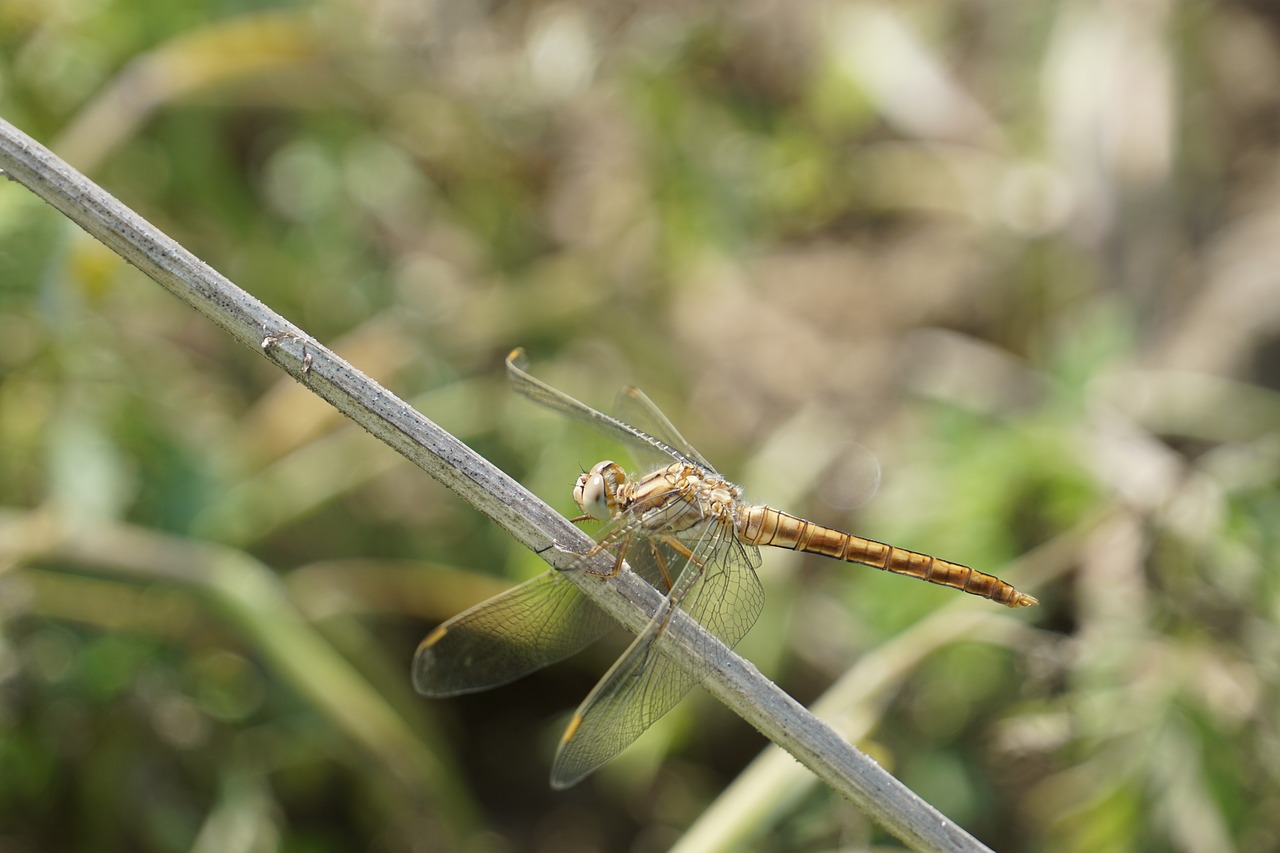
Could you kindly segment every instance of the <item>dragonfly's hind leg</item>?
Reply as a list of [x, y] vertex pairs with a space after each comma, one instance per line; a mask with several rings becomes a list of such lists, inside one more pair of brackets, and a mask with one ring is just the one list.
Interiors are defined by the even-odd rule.
[[[678, 554], [694, 564], [701, 571], [704, 567], [703, 561], [678, 539], [669, 535], [663, 535], [661, 538], [665, 544]], [[651, 542], [650, 547], [652, 548], [667, 587], [669, 592], [673, 586], [671, 574], [662, 555]]]
[[657, 566], [660, 572], [666, 588], [666, 592], [669, 593], [673, 586], [671, 575], [667, 565], [667, 562], [660, 549], [651, 541], [648, 544]]

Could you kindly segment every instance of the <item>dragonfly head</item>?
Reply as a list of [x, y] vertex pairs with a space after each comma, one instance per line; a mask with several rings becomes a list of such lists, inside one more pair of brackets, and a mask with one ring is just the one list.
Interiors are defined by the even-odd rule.
[[584, 513], [594, 519], [603, 521], [611, 518], [618, 506], [618, 491], [627, 478], [622, 468], [614, 462], [607, 460], [598, 463], [589, 471], [580, 475], [575, 486], [573, 495], [576, 503]]

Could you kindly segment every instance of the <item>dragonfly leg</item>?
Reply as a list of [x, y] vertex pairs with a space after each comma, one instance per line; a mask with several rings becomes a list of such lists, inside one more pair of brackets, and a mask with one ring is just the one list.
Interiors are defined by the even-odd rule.
[[673, 585], [670, 572], [667, 565], [665, 558], [659, 549], [650, 541], [649, 547], [661, 574], [668, 593], [671, 591]]
[[[585, 567], [585, 572], [599, 577], [610, 578], [616, 577], [621, 571], [626, 554], [629, 551], [634, 534], [628, 533], [624, 541], [620, 543], [612, 553], [616, 554], [613, 567], [606, 572], [598, 571], [589, 566]], [[588, 557], [595, 557], [602, 553], [610, 553], [610, 548], [598, 543], [586, 553]]]
[[667, 544], [684, 557], [692, 561], [701, 567], [702, 563], [696, 555], [687, 547], [677, 539], [668, 535], [662, 537]]
[[[666, 544], [682, 556], [697, 565], [700, 569], [704, 567], [703, 563], [692, 551], [676, 538], [665, 534], [662, 538]], [[664, 566], [664, 576], [667, 574]], [[668, 584], [670, 587], [670, 582], [668, 579]]]
[[[553, 550], [560, 552], [561, 554], [579, 557], [583, 556], [583, 552], [572, 548], [565, 547], [554, 541], [534, 551], [535, 554], [542, 555]], [[593, 552], [588, 552], [589, 555]]]

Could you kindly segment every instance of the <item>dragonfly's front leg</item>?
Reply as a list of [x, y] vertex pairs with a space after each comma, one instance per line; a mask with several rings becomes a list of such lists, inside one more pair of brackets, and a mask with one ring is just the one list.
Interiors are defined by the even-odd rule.
[[[594, 545], [585, 553], [560, 546], [558, 543], [553, 542], [534, 553], [541, 555], [553, 549], [563, 554], [576, 558], [568, 568], [573, 570], [580, 563], [594, 559], [602, 553], [608, 553], [608, 548], [599, 544]], [[583, 571], [596, 577], [607, 578], [615, 577], [620, 573], [624, 558], [625, 549], [621, 549], [618, 554], [611, 569], [604, 571], [597, 570], [589, 564], [583, 566]]]
[[608, 553], [615, 558], [611, 569], [603, 572], [595, 569], [590, 565], [585, 566], [585, 572], [599, 577], [608, 578], [616, 577], [621, 571], [626, 555], [630, 548], [634, 536], [634, 532], [628, 532], [621, 542], [615, 545], [599, 542], [586, 552], [585, 558], [589, 559], [597, 557], [600, 553]]
[[[624, 557], [630, 545], [632, 537], [630, 533], [617, 549], [613, 567], [607, 571], [599, 571], [588, 566], [584, 567], [586, 572], [598, 577], [610, 578], [615, 577], [620, 573], [624, 561]], [[598, 542], [583, 555], [583, 559], [593, 559], [606, 552], [612, 553], [607, 545], [602, 542]], [[587, 513], [568, 520], [575, 524], [598, 521]]]

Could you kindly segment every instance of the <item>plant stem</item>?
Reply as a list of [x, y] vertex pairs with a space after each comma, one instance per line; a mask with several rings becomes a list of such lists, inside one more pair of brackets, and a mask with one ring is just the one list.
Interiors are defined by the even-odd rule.
[[[444, 430], [210, 267], [34, 140], [0, 118], [0, 168], [140, 270], [249, 347], [255, 349], [371, 433], [459, 495], [557, 568], [569, 566], [592, 541], [554, 510]], [[710, 664], [699, 662], [697, 649], [712, 647], [713, 660], [703, 686], [912, 848], [925, 851], [979, 851], [988, 849], [937, 811], [758, 672], [754, 666], [708, 637], [700, 626], [680, 612], [668, 628], [665, 650], [683, 665], [704, 673]], [[579, 572], [565, 573], [594, 601], [634, 632], [642, 629], [661, 604], [661, 594], [629, 571], [607, 580]], [[601, 554], [603, 571], [612, 560]]]

